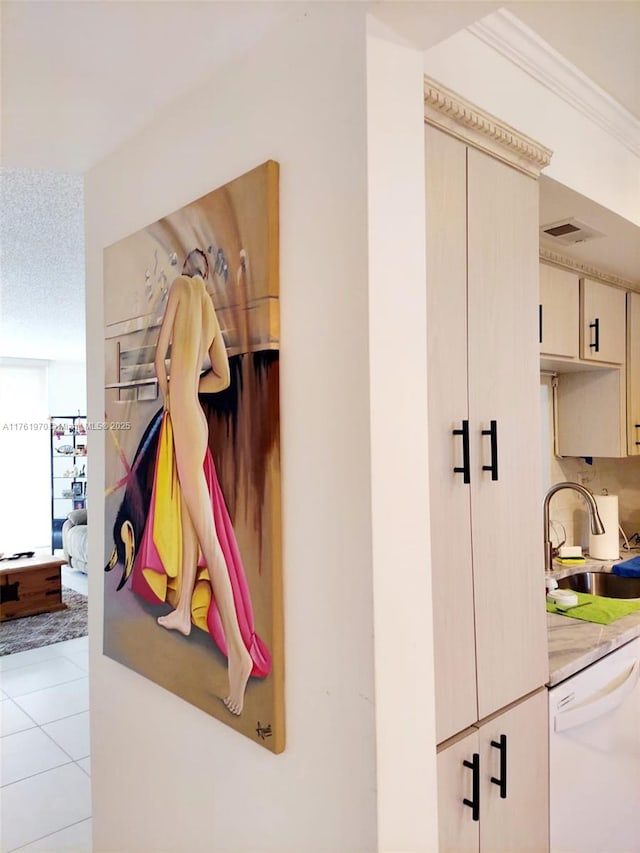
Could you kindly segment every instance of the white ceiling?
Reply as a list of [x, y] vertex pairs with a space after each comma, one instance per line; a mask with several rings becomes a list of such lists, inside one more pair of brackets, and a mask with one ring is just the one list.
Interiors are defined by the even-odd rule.
[[[0, 355], [51, 358], [84, 358], [84, 296], [81, 191], [80, 175], [148, 123], [159, 110], [220, 71], [227, 63], [240, 58], [273, 29], [292, 19], [301, 19], [315, 4], [303, 2], [276, 2], [161, 0], [6, 0], [0, 1], [2, 122], [0, 136], [3, 171], [0, 189], [3, 212], [0, 221]], [[640, 117], [640, 2], [556, 2], [510, 2], [507, 8], [626, 107]], [[382, 21], [423, 50], [504, 5], [490, 0], [423, 2], [369, 2], [369, 6]], [[187, 50], [189, 61], [181, 61]]]
[[634, 115], [640, 119], [640, 2], [633, 0], [592, 0], [588, 2], [551, 0], [551, 2], [513, 2], [505, 5], [509, 10]]
[[233, 59], [250, 50], [270, 30], [303, 8], [289, 2], [210, 2], [135, 0], [120, 3], [115, 0], [4, 0], [0, 5], [2, 20], [2, 155], [4, 165], [71, 172], [84, 172], [150, 121], [157, 111], [208, 78]]

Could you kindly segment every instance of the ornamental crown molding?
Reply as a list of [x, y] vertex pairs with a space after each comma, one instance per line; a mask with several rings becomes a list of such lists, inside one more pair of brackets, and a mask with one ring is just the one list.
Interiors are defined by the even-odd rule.
[[528, 174], [537, 178], [542, 170], [550, 163], [552, 151], [533, 139], [519, 132], [490, 113], [473, 104], [435, 80], [424, 75], [424, 97], [425, 121], [502, 160]]
[[584, 275], [592, 279], [596, 279], [605, 283], [611, 284], [625, 290], [629, 290], [640, 292], [640, 281], [631, 281], [615, 275], [603, 272], [603, 271], [569, 257], [561, 255], [546, 248], [541, 246], [539, 250], [539, 257], [541, 261]]
[[636, 155], [640, 157], [640, 121], [593, 81], [514, 15], [505, 9], [500, 9], [468, 27], [468, 31], [498, 52], [604, 130]]

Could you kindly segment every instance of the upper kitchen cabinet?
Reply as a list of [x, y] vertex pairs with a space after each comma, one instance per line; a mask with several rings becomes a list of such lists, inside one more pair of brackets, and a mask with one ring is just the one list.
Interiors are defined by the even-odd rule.
[[626, 313], [625, 292], [618, 288], [583, 277], [580, 282], [581, 317], [580, 326], [580, 350], [581, 358], [589, 361], [606, 362], [614, 364], [624, 364], [626, 359], [625, 330], [625, 319]]
[[[542, 556], [539, 489], [540, 440], [537, 415], [539, 375], [537, 314], [538, 298], [538, 164], [529, 159], [531, 152], [546, 153], [531, 140], [519, 144], [517, 134], [435, 85], [425, 87], [425, 145], [426, 161], [429, 438], [437, 741], [442, 741], [543, 685], [547, 676], [545, 611], [540, 598]], [[504, 150], [496, 151], [496, 140], [504, 139]]]
[[540, 301], [538, 311], [539, 338], [541, 355], [571, 358], [579, 358], [579, 276], [575, 273], [542, 263], [539, 268], [539, 293]]
[[640, 455], [640, 293], [627, 293], [627, 409], [628, 423], [627, 434], [629, 455]]

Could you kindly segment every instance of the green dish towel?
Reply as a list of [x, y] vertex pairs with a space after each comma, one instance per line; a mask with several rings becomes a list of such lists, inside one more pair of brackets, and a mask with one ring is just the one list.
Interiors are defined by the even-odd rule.
[[585, 621], [603, 624], [608, 624], [634, 612], [640, 611], [640, 600], [629, 600], [608, 598], [577, 592], [578, 603], [576, 607], [565, 610], [558, 609], [556, 605], [547, 601], [547, 611]]

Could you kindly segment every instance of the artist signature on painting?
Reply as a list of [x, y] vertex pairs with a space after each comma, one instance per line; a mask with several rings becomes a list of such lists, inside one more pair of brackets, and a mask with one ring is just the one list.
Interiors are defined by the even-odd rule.
[[271, 724], [264, 726], [261, 725], [260, 721], [257, 722], [256, 730], [257, 736], [263, 740], [267, 738], [272, 736], [272, 731]]

